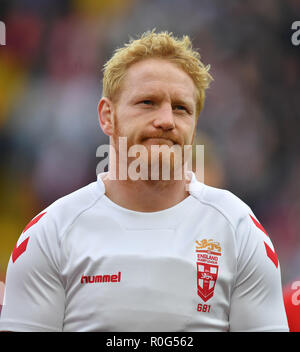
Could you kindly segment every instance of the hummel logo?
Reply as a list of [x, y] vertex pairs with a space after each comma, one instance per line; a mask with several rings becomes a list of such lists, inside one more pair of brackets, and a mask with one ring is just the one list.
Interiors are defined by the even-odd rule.
[[118, 272], [118, 274], [110, 275], [102, 275], [90, 276], [86, 276], [82, 275], [81, 280], [81, 284], [87, 283], [85, 284], [94, 283], [113, 282], [120, 282], [121, 280], [121, 272]]

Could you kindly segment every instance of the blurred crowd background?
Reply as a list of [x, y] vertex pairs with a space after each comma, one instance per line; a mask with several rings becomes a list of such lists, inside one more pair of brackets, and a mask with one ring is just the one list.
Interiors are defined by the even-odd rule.
[[179, 36], [188, 34], [199, 51], [205, 64], [210, 64], [214, 81], [208, 92], [205, 107], [199, 118], [197, 144], [205, 144], [205, 183], [230, 190], [250, 206], [271, 237], [281, 264], [283, 285], [300, 276], [300, 115], [300, 47], [291, 45], [292, 22], [300, 19], [300, 0], [225, 0], [38, 0], [0, 0], [0, 20], [6, 24], [6, 46], [0, 46], [0, 245], [0, 280], [4, 281], [7, 264], [12, 250], [25, 225], [38, 213], [55, 200], [95, 180], [97, 163], [96, 150], [99, 145], [109, 142], [98, 126], [97, 105], [101, 96], [102, 66], [116, 48], [135, 36], [153, 28], [170, 31]]

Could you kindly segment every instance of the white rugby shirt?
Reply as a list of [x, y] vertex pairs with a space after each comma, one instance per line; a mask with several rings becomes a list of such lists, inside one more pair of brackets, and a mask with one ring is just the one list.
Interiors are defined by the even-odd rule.
[[0, 322], [0, 330], [21, 331], [224, 331], [289, 331], [282, 296], [280, 266], [271, 240], [248, 206], [230, 192], [210, 187], [198, 182], [193, 174], [188, 197], [178, 204], [165, 210], [156, 212], [137, 212], [122, 208], [106, 197], [101, 173], [98, 180], [56, 201], [36, 217], [26, 226], [17, 243], [8, 264], [4, 302]]

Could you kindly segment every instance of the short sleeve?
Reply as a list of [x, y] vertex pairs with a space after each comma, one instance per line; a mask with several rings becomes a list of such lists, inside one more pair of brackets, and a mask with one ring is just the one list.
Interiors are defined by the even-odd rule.
[[236, 231], [237, 251], [237, 268], [235, 284], [232, 293], [230, 311], [230, 331], [289, 331], [287, 321], [284, 305], [282, 291], [280, 267], [278, 259], [273, 245], [266, 231], [253, 214], [248, 214], [240, 223]]
[[9, 261], [6, 276], [4, 299], [0, 321], [0, 330], [13, 331], [61, 331], [63, 326], [64, 308], [64, 290], [62, 281], [60, 275], [60, 254], [58, 238], [56, 234], [57, 230], [55, 224], [51, 220], [49, 215], [45, 212], [40, 214], [27, 225], [17, 242]]

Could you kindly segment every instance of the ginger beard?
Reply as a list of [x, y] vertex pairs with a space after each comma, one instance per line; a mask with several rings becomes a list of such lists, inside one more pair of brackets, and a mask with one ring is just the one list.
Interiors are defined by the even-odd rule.
[[[139, 131], [137, 129], [120, 126], [117, 113], [115, 111], [113, 119], [113, 133], [111, 137], [111, 144], [115, 151], [116, 158], [115, 163], [117, 179], [120, 179], [120, 168], [128, 170], [126, 179], [133, 180], [137, 180], [137, 173], [140, 179], [145, 180], [157, 181], [166, 180], [182, 180], [185, 176], [184, 168], [187, 163], [191, 162], [192, 146], [184, 143], [183, 137], [171, 131], [165, 131], [158, 129], [154, 132], [147, 131], [146, 129]], [[193, 134], [191, 142], [192, 145]]]

